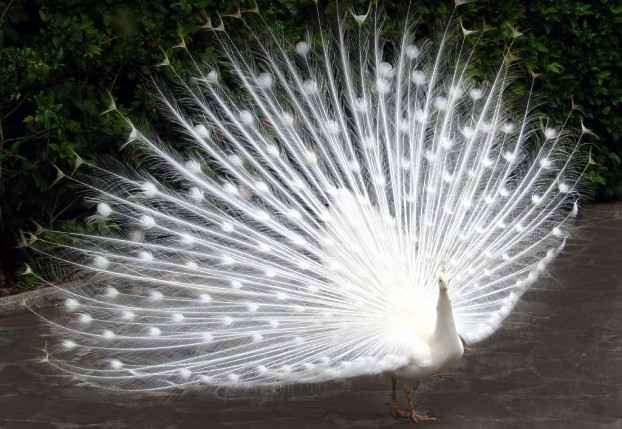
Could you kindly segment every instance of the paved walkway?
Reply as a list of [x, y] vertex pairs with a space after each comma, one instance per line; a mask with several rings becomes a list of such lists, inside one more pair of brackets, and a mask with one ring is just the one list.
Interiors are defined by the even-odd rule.
[[[500, 332], [484, 343], [468, 351], [461, 365], [452, 372], [421, 385], [417, 397], [421, 406], [431, 408], [441, 421], [419, 425], [435, 429], [454, 428], [595, 428], [622, 429], [622, 205], [593, 205], [584, 211], [575, 234], [565, 253], [554, 265], [551, 275], [529, 292]], [[112, 393], [78, 386], [75, 382], [57, 376], [47, 367], [36, 362], [44, 340], [37, 320], [28, 314], [0, 320], [0, 428], [177, 428], [182, 429], [203, 428], [408, 428], [409, 423], [393, 421], [384, 405], [388, 397], [388, 382], [380, 378], [357, 379], [343, 384], [329, 384], [292, 388], [270, 394], [264, 393], [231, 394], [195, 391], [145, 396]]]

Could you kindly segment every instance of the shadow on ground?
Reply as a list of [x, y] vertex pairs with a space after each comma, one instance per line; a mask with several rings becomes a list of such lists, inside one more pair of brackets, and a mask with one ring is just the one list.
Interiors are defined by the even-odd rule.
[[[451, 372], [421, 385], [416, 397], [420, 407], [431, 410], [441, 421], [419, 425], [436, 429], [453, 428], [599, 428], [622, 429], [622, 205], [595, 205], [586, 209], [566, 250], [554, 265], [549, 277], [528, 292], [502, 330], [484, 343], [468, 351], [460, 365]], [[60, 376], [41, 363], [44, 329], [32, 315], [22, 315], [0, 320], [0, 428], [181, 428], [392, 428], [409, 427], [409, 423], [390, 419], [386, 405], [389, 391], [388, 381], [379, 377], [355, 379], [346, 382], [285, 388], [275, 392], [211, 392], [193, 391], [152, 395], [122, 394], [92, 389]]]

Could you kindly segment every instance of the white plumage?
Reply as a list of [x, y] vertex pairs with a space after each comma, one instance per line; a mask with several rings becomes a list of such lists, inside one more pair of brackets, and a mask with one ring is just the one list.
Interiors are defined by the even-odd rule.
[[322, 33], [319, 45], [304, 40], [291, 47], [278, 41], [257, 42], [262, 56], [254, 62], [225, 40], [222, 46], [237, 80], [236, 97], [224, 87], [220, 70], [198, 65], [193, 80], [179, 80], [181, 91], [178, 100], [159, 92], [184, 144], [175, 150], [132, 126], [128, 143], [141, 146], [150, 156], [150, 172], [116, 173], [91, 165], [90, 181], [69, 177], [93, 190], [94, 218], [123, 225], [119, 235], [64, 234], [62, 241], [39, 237], [38, 251], [75, 270], [86, 286], [66, 289], [66, 316], [53, 320], [61, 346], [49, 358], [56, 366], [89, 382], [127, 389], [158, 389], [199, 384], [247, 386], [309, 382], [391, 371], [416, 379], [434, 373], [461, 356], [464, 343], [479, 342], [496, 331], [526, 289], [534, 283], [564, 246], [571, 219], [577, 214], [578, 142], [569, 138], [563, 124], [555, 127], [533, 117], [529, 99], [520, 112], [511, 111], [504, 99], [510, 66], [506, 58], [490, 82], [470, 82], [467, 65], [473, 52], [464, 45], [468, 33], [446, 33], [436, 45], [415, 38], [407, 25], [399, 42], [386, 45], [376, 24], [357, 14], [355, 31], [347, 37], [340, 20], [335, 42]]

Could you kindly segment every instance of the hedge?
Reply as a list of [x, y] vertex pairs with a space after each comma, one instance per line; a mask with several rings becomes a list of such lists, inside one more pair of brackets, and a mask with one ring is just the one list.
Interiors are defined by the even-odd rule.
[[[7, 285], [12, 285], [20, 277], [15, 274], [27, 253], [16, 247], [21, 230], [33, 230], [35, 223], [49, 227], [84, 228], [79, 220], [87, 210], [70, 181], [56, 181], [57, 170], [72, 171], [76, 153], [87, 159], [108, 155], [132, 160], [132, 152], [120, 154], [119, 149], [127, 134], [127, 126], [118, 115], [101, 114], [109, 105], [111, 93], [120, 109], [135, 121], [152, 124], [166, 136], [168, 130], [158, 114], [158, 106], [149, 87], [150, 77], [165, 73], [157, 66], [166, 51], [180, 70], [187, 66], [172, 48], [183, 36], [195, 56], [218, 62], [220, 58], [214, 35], [202, 28], [209, 16], [217, 23], [219, 14], [235, 14], [237, 2], [222, 0], [146, 0], [142, 1], [88, 0], [8, 0], [0, 3], [0, 263]], [[571, 125], [580, 127], [580, 119], [599, 136], [592, 147], [593, 166], [588, 175], [597, 199], [621, 198], [622, 194], [621, 142], [622, 130], [622, 4], [605, 0], [543, 0], [537, 1], [491, 0], [463, 4], [456, 10], [465, 27], [480, 30], [482, 37], [473, 73], [487, 76], [497, 66], [502, 52], [517, 30], [524, 34], [514, 41], [513, 50], [526, 70], [541, 74], [535, 88], [545, 102], [541, 109], [554, 120], [561, 121], [568, 113], [573, 102], [580, 114]], [[235, 17], [225, 16], [223, 21], [231, 37], [242, 43], [250, 39], [249, 31], [263, 31], [268, 27], [293, 42], [303, 37], [308, 26], [315, 26], [318, 19], [314, 0], [258, 0], [257, 4], [267, 25], [254, 25], [249, 30]], [[418, 35], [425, 36], [440, 22], [446, 22], [454, 7], [449, 2], [434, 0], [413, 0], [410, 10], [419, 23]], [[382, 1], [386, 31], [398, 35], [409, 4], [403, 0]], [[318, 1], [320, 19], [327, 23], [334, 22], [338, 9], [335, 1]], [[340, 10], [366, 10], [367, 2], [344, 1]], [[241, 9], [253, 9], [256, 3], [242, 0]], [[249, 12], [243, 12], [251, 20], [261, 20]]]

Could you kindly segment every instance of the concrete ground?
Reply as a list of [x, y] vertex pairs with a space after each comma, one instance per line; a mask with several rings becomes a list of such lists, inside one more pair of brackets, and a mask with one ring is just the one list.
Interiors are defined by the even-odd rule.
[[[502, 330], [484, 343], [468, 351], [462, 363], [450, 373], [421, 385], [416, 397], [421, 407], [431, 409], [440, 421], [419, 425], [436, 429], [453, 428], [611, 428], [622, 429], [622, 205], [597, 205], [586, 208], [566, 252], [555, 263], [549, 278], [542, 281], [526, 295]], [[340, 384], [329, 384], [287, 388], [270, 394], [254, 392], [174, 392], [156, 395], [119, 394], [84, 387], [59, 376], [40, 362], [44, 329], [32, 315], [24, 314], [0, 319], [0, 428], [241, 428], [409, 428], [409, 423], [389, 418], [386, 403], [389, 391], [388, 381], [381, 378], [356, 379]]]

